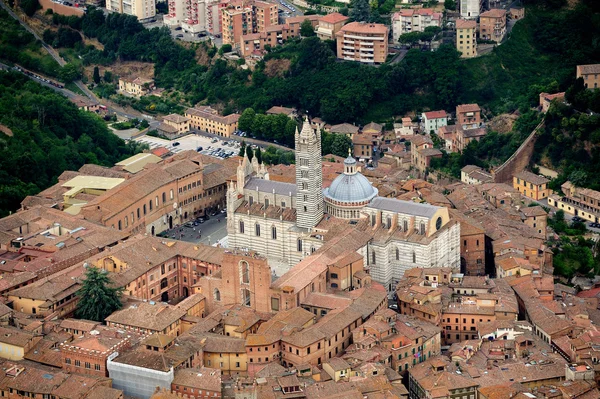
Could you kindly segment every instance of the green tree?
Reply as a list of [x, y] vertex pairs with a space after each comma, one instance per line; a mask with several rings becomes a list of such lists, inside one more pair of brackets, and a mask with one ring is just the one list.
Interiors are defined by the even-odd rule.
[[331, 153], [338, 156], [343, 157], [348, 157], [348, 151], [352, 145], [350, 138], [344, 135], [335, 134], [331, 144]]
[[256, 114], [253, 108], [246, 108], [242, 113], [239, 118], [238, 122], [238, 126], [239, 130], [246, 132], [251, 132], [252, 130], [252, 126], [253, 126]]
[[63, 82], [68, 83], [80, 79], [81, 75], [81, 74], [77, 66], [73, 64], [69, 63], [68, 63], [61, 69], [60, 73], [60, 77]]
[[308, 37], [315, 36], [315, 32], [311, 22], [309, 19], [305, 19], [302, 23], [300, 27], [300, 33], [302, 37]]
[[112, 283], [108, 276], [108, 274], [105, 270], [90, 266], [85, 273], [85, 279], [82, 284], [82, 286], [77, 293], [79, 300], [76, 311], [76, 316], [79, 318], [101, 322], [111, 314], [122, 307], [121, 298], [122, 288], [111, 287]]
[[218, 50], [219, 55], [223, 55], [224, 53], [228, 53], [232, 51], [232, 47], [231, 44], [223, 44], [219, 50], [219, 52]]
[[105, 70], [103, 78], [104, 82], [108, 83], [112, 83], [113, 79], [113, 75], [111, 71]]
[[93, 79], [96, 84], [99, 84], [101, 80], [101, 79], [98, 66], [95, 66], [93, 72]]
[[368, 0], [353, 0], [353, 6], [351, 10], [350, 15], [351, 20], [359, 22], [371, 22], [371, 9]]
[[262, 155], [263, 155], [260, 148], [258, 147], [257, 147], [254, 152], [254, 156], [256, 157], [259, 164], [262, 163]]
[[399, 40], [400, 43], [413, 47], [416, 44], [422, 39], [422, 35], [421, 32], [411, 32], [400, 35]]
[[240, 149], [238, 155], [238, 156], [243, 157], [245, 154], [246, 150], [246, 146], [247, 146], [245, 141], [243, 140], [241, 144]]
[[254, 155], [254, 153], [250, 145], [247, 145], [245, 151], [246, 149], [246, 155], [250, 161], [251, 161]]
[[26, 15], [30, 17], [33, 16], [38, 9], [41, 9], [41, 5], [40, 5], [38, 0], [21, 0], [19, 3], [21, 8]]
[[445, 0], [444, 3], [444, 5], [445, 9], [453, 11], [457, 10], [456, 9], [456, 1], [454, 0]]

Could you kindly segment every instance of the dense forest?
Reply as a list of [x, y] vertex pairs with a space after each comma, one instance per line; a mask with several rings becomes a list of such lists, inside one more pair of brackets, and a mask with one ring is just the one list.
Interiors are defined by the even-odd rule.
[[20, 201], [27, 195], [35, 194], [56, 182], [57, 177], [65, 170], [76, 170], [86, 163], [110, 166], [124, 158], [133, 154], [138, 150], [132, 143], [126, 145], [122, 140], [110, 132], [103, 121], [94, 114], [81, 111], [66, 98], [18, 73], [0, 71], [0, 124], [11, 130], [13, 134], [0, 134], [0, 216], [4, 216], [10, 212], [19, 208]]

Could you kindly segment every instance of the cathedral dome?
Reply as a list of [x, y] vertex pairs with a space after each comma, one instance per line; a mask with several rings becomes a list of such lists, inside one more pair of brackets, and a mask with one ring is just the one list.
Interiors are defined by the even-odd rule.
[[345, 203], [363, 203], [372, 199], [378, 194], [378, 190], [372, 186], [368, 179], [356, 170], [356, 161], [350, 155], [344, 162], [344, 173], [336, 178], [329, 187], [325, 189], [324, 195], [328, 200]]

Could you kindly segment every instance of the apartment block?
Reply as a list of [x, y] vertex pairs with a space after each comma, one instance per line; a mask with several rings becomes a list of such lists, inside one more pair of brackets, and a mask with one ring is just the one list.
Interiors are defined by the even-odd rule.
[[480, 127], [481, 121], [481, 108], [476, 104], [461, 104], [456, 107], [456, 120], [457, 124], [461, 125], [463, 129], [467, 129], [476, 128]]
[[488, 4], [488, 0], [459, 0], [459, 6], [460, 14], [461, 18], [470, 19], [477, 19], [480, 15], [486, 8]]
[[492, 9], [481, 14], [480, 17], [479, 38], [486, 40], [490, 40], [501, 43], [506, 33], [506, 24], [507, 14], [505, 10], [501, 9]]
[[426, 112], [422, 113], [422, 117], [424, 129], [425, 134], [428, 134], [432, 131], [436, 132], [440, 128], [447, 125], [448, 120], [448, 116], [445, 111], [441, 110], [442, 111], [434, 111]]
[[368, 64], [379, 64], [385, 62], [388, 52], [388, 27], [382, 24], [372, 24], [360, 22], [353, 22], [343, 26], [336, 35], [337, 43], [337, 58], [340, 59], [360, 62]]
[[257, 52], [261, 55], [264, 51], [266, 46], [274, 47], [282, 44], [291, 37], [298, 37], [299, 31], [297, 35], [293, 35], [288, 24], [280, 24], [267, 27], [265, 31], [243, 35], [241, 37], [240, 44], [240, 48], [242, 56], [247, 57]]
[[122, 93], [131, 95], [138, 98], [149, 93], [154, 87], [154, 80], [138, 77], [134, 79], [124, 78], [119, 78], [119, 91]]
[[196, 33], [205, 31], [214, 34], [219, 33], [221, 23], [220, 19], [219, 4], [219, 0], [168, 0], [168, 14], [164, 16], [163, 20], [165, 25], [171, 28], [181, 27], [186, 32]]
[[600, 87], [600, 64], [591, 64], [589, 65], [577, 65], [576, 70], [576, 78], [583, 78], [585, 87], [589, 89], [595, 89]]
[[458, 19], [456, 22], [456, 47], [458, 51], [462, 53], [461, 56], [463, 58], [471, 58], [477, 56], [477, 49], [476, 34], [477, 22], [473, 20]]
[[550, 193], [550, 190], [548, 186], [549, 180], [542, 176], [537, 175], [528, 171], [523, 171], [513, 176], [513, 187], [525, 196], [537, 200], [541, 200], [548, 197]]
[[333, 13], [323, 16], [319, 17], [318, 23], [318, 27], [316, 31], [317, 36], [322, 40], [335, 40], [336, 35], [342, 27], [349, 21], [349, 17], [343, 15], [339, 13]]
[[221, 9], [222, 21], [223, 44], [230, 44], [235, 47], [239, 46], [242, 36], [253, 33], [263, 32], [268, 26], [278, 25], [278, 8], [276, 4], [269, 3], [253, 0], [247, 1], [239, 0], [235, 0], [228, 3], [225, 7]]
[[155, 0], [106, 0], [106, 9], [112, 12], [135, 16], [140, 20], [146, 20], [155, 17], [156, 13]]
[[190, 127], [201, 130], [224, 137], [230, 137], [237, 128], [240, 115], [235, 113], [225, 116], [219, 115], [218, 111], [208, 106], [195, 106], [197, 107], [186, 109], [185, 116], [190, 119]]
[[394, 42], [398, 44], [399, 38], [402, 34], [414, 32], [423, 32], [428, 27], [432, 26], [441, 27], [443, 14], [428, 8], [421, 9], [407, 9], [394, 13], [392, 17], [392, 33]]

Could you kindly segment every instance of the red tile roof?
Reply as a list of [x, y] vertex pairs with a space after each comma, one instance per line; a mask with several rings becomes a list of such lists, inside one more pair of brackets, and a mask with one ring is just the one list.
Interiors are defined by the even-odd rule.
[[339, 13], [332, 13], [324, 16], [319, 19], [319, 21], [334, 24], [345, 21], [349, 20], [349, 17], [343, 15]]

